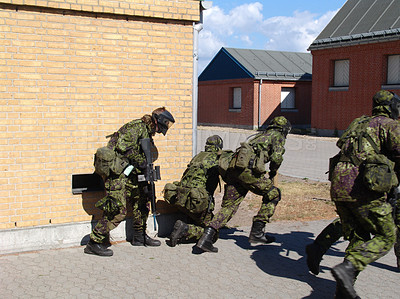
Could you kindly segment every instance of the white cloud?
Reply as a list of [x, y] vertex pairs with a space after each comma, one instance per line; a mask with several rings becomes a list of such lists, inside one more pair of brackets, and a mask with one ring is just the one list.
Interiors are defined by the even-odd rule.
[[336, 11], [330, 11], [322, 15], [313, 14], [308, 11], [295, 11], [292, 16], [286, 17], [282, 16], [278, 16], [266, 19], [262, 16], [263, 5], [257, 1], [253, 3], [245, 4], [234, 8], [227, 13], [217, 6], [213, 6], [211, 9], [204, 11], [204, 29], [200, 32], [199, 39], [199, 72], [201, 72], [222, 47], [228, 47], [251, 48], [253, 47], [273, 50], [305, 52], [310, 45], [336, 13]]
[[291, 17], [280, 17], [280, 16], [267, 19], [261, 24], [261, 33], [268, 39], [264, 46], [265, 49], [288, 51], [296, 51], [305, 52], [309, 46], [332, 18], [336, 12], [328, 12], [317, 19], [317, 15], [311, 13], [307, 11], [301, 12], [295, 11]]

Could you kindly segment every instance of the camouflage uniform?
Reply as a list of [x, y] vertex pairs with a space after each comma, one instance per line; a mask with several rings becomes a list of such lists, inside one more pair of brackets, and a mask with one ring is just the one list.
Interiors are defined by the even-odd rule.
[[[203, 233], [204, 227], [213, 219], [214, 202], [213, 195], [219, 183], [219, 178], [218, 163], [223, 143], [222, 139], [218, 135], [214, 135], [207, 138], [205, 150], [193, 157], [182, 177], [178, 188], [183, 188], [183, 190], [204, 189], [208, 196], [203, 198], [203, 202], [198, 202], [198, 206], [205, 207], [201, 212], [193, 212], [183, 203], [174, 205], [190, 219], [190, 223], [186, 224], [179, 220], [175, 223], [174, 230], [170, 237], [171, 241], [169, 245], [175, 246], [177, 242], [197, 241]], [[186, 198], [190, 201], [190, 195]], [[185, 227], [181, 228], [182, 224]]]
[[[263, 173], [257, 173], [248, 167], [242, 170], [233, 167], [228, 170], [223, 178], [226, 183], [224, 194], [222, 201], [221, 210], [217, 213], [208, 225], [217, 230], [224, 226], [234, 215], [248, 192], [249, 191], [259, 195], [263, 196], [261, 207], [257, 215], [253, 217], [253, 221], [269, 222], [274, 213], [277, 202], [280, 196], [279, 190], [273, 184], [272, 178], [276, 175], [277, 171], [283, 160], [283, 155], [285, 151], [284, 147], [286, 138], [279, 130], [272, 129], [269, 129], [257, 135], [254, 139], [250, 140], [249, 144], [258, 148], [259, 150], [264, 152], [265, 163], [270, 162], [270, 167], [269, 178]], [[233, 159], [235, 154], [231, 154]]]
[[[386, 254], [391, 248], [395, 240], [395, 226], [392, 215], [392, 208], [386, 201], [385, 193], [370, 191], [366, 186], [360, 173], [360, 167], [355, 164], [353, 160], [364, 161], [367, 155], [375, 155], [373, 145], [365, 138], [361, 138], [362, 141], [357, 144], [350, 138], [342, 140], [342, 137], [337, 144], [341, 151], [340, 159], [331, 173], [331, 197], [334, 202], [341, 221], [344, 238], [350, 242], [346, 250], [344, 262], [334, 267], [332, 273], [338, 283], [338, 293], [342, 292], [354, 298], [358, 297], [352, 285], [358, 274], [368, 265]], [[396, 120], [390, 118], [391, 111], [386, 102], [393, 98], [392, 93], [385, 91], [380, 91], [374, 97], [373, 117], [369, 119], [367, 131], [372, 140], [376, 145], [381, 153], [396, 163], [395, 171], [399, 174], [400, 160], [400, 123]], [[350, 133], [346, 131], [343, 135]], [[359, 122], [358, 118], [354, 122]]]
[[118, 226], [125, 218], [127, 214], [127, 204], [131, 203], [133, 212], [133, 227], [134, 231], [144, 231], [149, 211], [149, 200], [144, 191], [145, 183], [139, 183], [137, 179], [137, 174], [141, 173], [140, 166], [144, 164], [146, 160], [144, 154], [140, 148], [140, 139], [149, 138], [154, 134], [154, 125], [149, 121], [145, 122], [141, 119], [134, 120], [126, 124], [113, 134], [107, 146], [114, 150], [128, 160], [131, 165], [136, 167], [127, 178], [124, 173], [117, 175], [112, 173], [105, 181], [106, 198], [107, 196], [117, 203], [119, 209], [114, 212], [104, 212], [104, 214], [90, 234], [90, 238], [97, 243], [103, 243], [108, 236], [110, 231]]

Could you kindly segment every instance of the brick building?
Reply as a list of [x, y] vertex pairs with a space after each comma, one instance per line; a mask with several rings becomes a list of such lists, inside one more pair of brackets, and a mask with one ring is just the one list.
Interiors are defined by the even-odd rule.
[[372, 97], [380, 88], [400, 93], [400, 1], [349, 0], [345, 4], [310, 46], [313, 59], [313, 70], [311, 127], [319, 135], [331, 135], [340, 134], [350, 123], [355, 118], [364, 114], [370, 115], [372, 107]]
[[[177, 121], [166, 136], [155, 136], [155, 142], [160, 154], [156, 165], [161, 165], [162, 180], [156, 185], [158, 198], [165, 183], [179, 178], [192, 155], [192, 122], [193, 24], [201, 19], [199, 0], [158, 1], [154, 0], [131, 1], [45, 0], [0, 0], [0, 111], [1, 120], [0, 155], [1, 176], [0, 207], [0, 239], [5, 241], [5, 232], [17, 233], [20, 228], [50, 227], [60, 224], [85, 223], [85, 233], [90, 233], [90, 221], [98, 215], [93, 203], [103, 196], [102, 192], [96, 192], [73, 195], [71, 191], [71, 177], [75, 174], [93, 173], [93, 154], [97, 148], [107, 143], [105, 136], [119, 129], [124, 123], [150, 112], [155, 108], [165, 105], [173, 114]], [[68, 236], [56, 242], [67, 242]]]
[[264, 126], [274, 117], [278, 115], [283, 115], [288, 118], [295, 127], [310, 127], [311, 95], [311, 64], [312, 58], [310, 54], [306, 53], [274, 51], [227, 48], [222, 48], [199, 76], [199, 97], [198, 116], [199, 124], [254, 129]]

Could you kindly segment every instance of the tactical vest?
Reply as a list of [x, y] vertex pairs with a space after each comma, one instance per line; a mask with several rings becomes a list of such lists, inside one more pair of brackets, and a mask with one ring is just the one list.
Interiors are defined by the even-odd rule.
[[[373, 117], [365, 116], [361, 116], [353, 121], [337, 142], [337, 146], [342, 149], [338, 154], [330, 159], [329, 175], [329, 179], [332, 180], [332, 173], [335, 167], [338, 162], [349, 162], [359, 167], [360, 174], [365, 185], [369, 190], [382, 193], [384, 192], [388, 192], [399, 183], [395, 174], [394, 169], [395, 163], [382, 154], [379, 147], [371, 136], [371, 129], [369, 125], [370, 121]], [[342, 148], [346, 144], [350, 144], [349, 148]]]

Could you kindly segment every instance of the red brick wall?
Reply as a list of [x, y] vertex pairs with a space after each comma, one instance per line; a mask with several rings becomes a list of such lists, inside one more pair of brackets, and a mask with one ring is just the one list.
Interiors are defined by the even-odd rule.
[[[229, 80], [207, 81], [199, 82], [199, 87], [198, 122], [201, 124], [229, 125], [237, 127], [248, 127], [253, 125], [254, 119], [257, 123], [257, 113], [254, 106], [253, 99], [258, 90], [255, 90], [253, 79], [238, 79], [236, 80]], [[230, 100], [232, 96], [232, 88], [239, 87], [242, 89], [242, 107], [240, 111], [229, 111]]]
[[[235, 127], [258, 128], [258, 109], [259, 87], [259, 81], [251, 79], [237, 79], [235, 80], [229, 80], [207, 81], [199, 82], [199, 92], [198, 121], [200, 124], [233, 126]], [[261, 108], [260, 125], [278, 115], [283, 115], [289, 119], [293, 124], [304, 125], [310, 124], [311, 83], [312, 82], [292, 82], [270, 81], [263, 81], [261, 93]], [[281, 91], [282, 87], [296, 87], [296, 111], [281, 111], [280, 107]], [[242, 87], [242, 108], [240, 112], [235, 112], [229, 111], [229, 105], [232, 94], [232, 87]]]
[[[370, 114], [372, 106], [372, 96], [386, 84], [387, 55], [400, 54], [400, 41], [393, 42], [377, 43], [365, 45], [361, 45], [339, 48], [316, 50], [312, 51], [313, 59], [313, 78], [311, 127], [318, 130], [344, 130], [353, 119], [363, 114]], [[350, 59], [350, 79], [348, 91], [328, 91], [333, 82], [333, 65], [334, 61], [340, 59]], [[389, 89], [399, 94], [399, 89]]]

